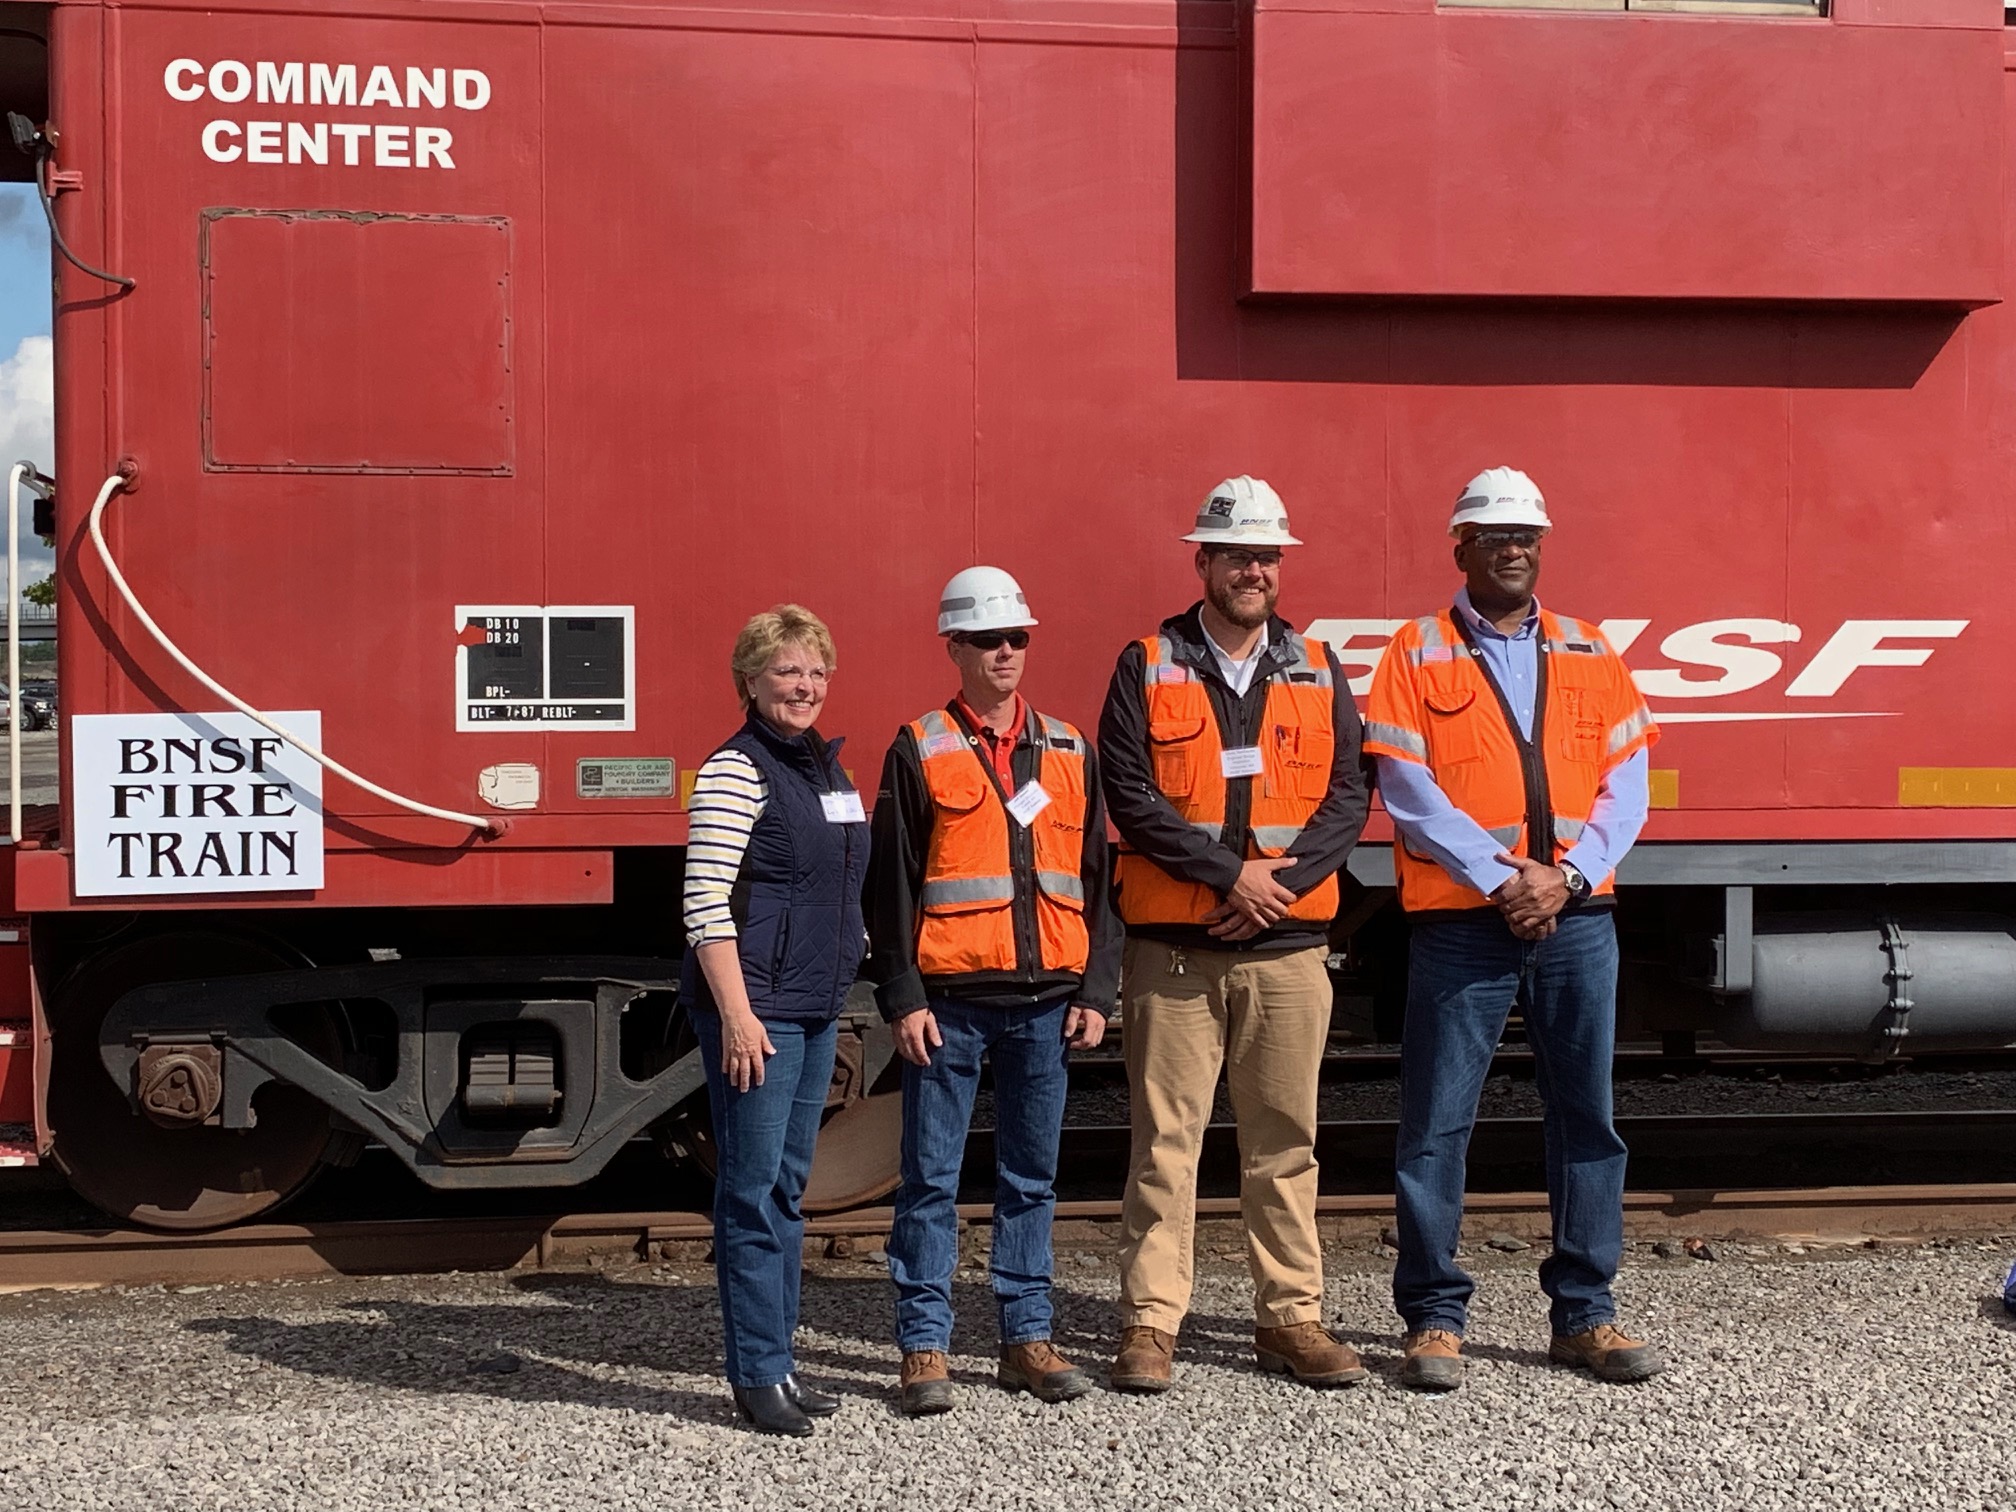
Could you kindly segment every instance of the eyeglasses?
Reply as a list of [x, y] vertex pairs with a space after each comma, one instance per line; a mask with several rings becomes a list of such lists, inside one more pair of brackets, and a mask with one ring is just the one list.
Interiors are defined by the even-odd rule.
[[1000, 649], [1004, 644], [1017, 651], [1025, 649], [1031, 638], [1027, 629], [1010, 629], [1012, 630], [963, 633], [955, 637], [959, 643], [988, 653]]
[[1491, 529], [1479, 530], [1470, 535], [1466, 543], [1487, 552], [1493, 552], [1509, 547], [1530, 548], [1537, 544], [1541, 537], [1539, 529]]
[[1279, 550], [1250, 551], [1232, 548], [1212, 548], [1212, 554], [1220, 561], [1237, 573], [1256, 566], [1265, 571], [1273, 571], [1279, 568], [1283, 559], [1283, 553]]

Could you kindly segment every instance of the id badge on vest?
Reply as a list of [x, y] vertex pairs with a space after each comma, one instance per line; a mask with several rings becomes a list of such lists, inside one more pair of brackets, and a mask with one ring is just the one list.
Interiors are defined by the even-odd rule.
[[836, 824], [865, 822], [865, 813], [859, 792], [850, 790], [839, 792], [827, 792], [819, 794], [821, 805], [826, 822]]
[[1032, 779], [1024, 784], [1006, 804], [1007, 811], [1022, 827], [1027, 828], [1036, 816], [1051, 804], [1052, 798], [1037, 780]]
[[1225, 748], [1221, 752], [1221, 775], [1227, 779], [1262, 776], [1265, 769], [1263, 753], [1258, 746]]

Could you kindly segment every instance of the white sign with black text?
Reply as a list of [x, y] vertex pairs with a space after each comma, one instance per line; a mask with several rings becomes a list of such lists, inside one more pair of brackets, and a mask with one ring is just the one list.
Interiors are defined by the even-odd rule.
[[[320, 766], [255, 721], [235, 713], [74, 716], [71, 722], [75, 891], [80, 896], [196, 894], [312, 890], [323, 886], [324, 845]], [[292, 711], [269, 716], [313, 746], [321, 746], [320, 711]]]

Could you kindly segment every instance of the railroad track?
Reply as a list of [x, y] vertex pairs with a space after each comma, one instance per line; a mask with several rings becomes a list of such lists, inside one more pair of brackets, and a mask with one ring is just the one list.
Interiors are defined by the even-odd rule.
[[[2016, 1167], [2016, 1109], [1942, 1112], [1688, 1115], [1619, 1120], [1642, 1186], [1626, 1196], [1627, 1232], [1639, 1237], [1810, 1236], [1900, 1238], [2016, 1232], [2016, 1180], [1869, 1185], [1869, 1150], [1910, 1151], [1941, 1161], [1968, 1147], [1995, 1151]], [[0, 1290], [52, 1286], [179, 1284], [469, 1269], [576, 1268], [674, 1257], [712, 1237], [708, 1215], [692, 1209], [495, 1216], [331, 1218], [244, 1226], [205, 1234], [167, 1234], [88, 1227], [0, 1231]], [[1389, 1175], [1395, 1126], [1385, 1120], [1324, 1123], [1317, 1142], [1329, 1191], [1318, 1200], [1327, 1228], [1338, 1242], [1372, 1242], [1392, 1217]], [[1071, 1126], [1066, 1128], [1059, 1224], [1115, 1223], [1127, 1145], [1125, 1127]], [[1541, 1132], [1538, 1118], [1480, 1120], [1471, 1151], [1472, 1186], [1488, 1186], [1493, 1177], [1537, 1169]], [[1468, 1206], [1473, 1230], [1539, 1240], [1549, 1229], [1545, 1195], [1530, 1189], [1473, 1190]], [[1207, 1131], [1199, 1216], [1236, 1217], [1236, 1139], [1229, 1125]], [[892, 1210], [879, 1206], [813, 1218], [808, 1233], [864, 1250], [887, 1231]], [[1774, 1152], [1826, 1150], [1836, 1169], [1821, 1184], [1764, 1185]], [[968, 1142], [969, 1196], [983, 1196], [992, 1159], [992, 1133], [982, 1130]], [[984, 1224], [989, 1208], [979, 1201], [961, 1204], [962, 1217]], [[1723, 1170], [1748, 1179], [1709, 1186], [1703, 1173]], [[1646, 1171], [1686, 1173], [1684, 1182], [1646, 1181]], [[1069, 1173], [1095, 1171], [1097, 1191]], [[1357, 1177], [1368, 1190], [1335, 1191]], [[1088, 1244], [1103, 1236], [1079, 1229]]]
[[[176, 1285], [455, 1270], [576, 1269], [682, 1258], [700, 1261], [712, 1230], [705, 1213], [660, 1211], [531, 1218], [362, 1220], [304, 1224], [263, 1224], [198, 1235], [102, 1230], [0, 1232], [0, 1288]], [[1625, 1196], [1626, 1236], [1638, 1239], [1684, 1236], [1711, 1240], [1795, 1238], [1834, 1243], [2009, 1233], [2016, 1228], [2016, 1182], [1983, 1185], [1708, 1191], [1634, 1191]], [[1477, 1236], [1507, 1234], [1530, 1241], [1544, 1238], [1549, 1218], [1544, 1193], [1482, 1193], [1468, 1199], [1468, 1223]], [[1370, 1246], [1393, 1218], [1390, 1196], [1321, 1197], [1317, 1208], [1330, 1244]], [[808, 1236], [863, 1255], [887, 1233], [893, 1210], [875, 1207], [809, 1220]], [[1063, 1242], [1096, 1243], [1108, 1237], [1086, 1229], [1118, 1221], [1118, 1200], [1061, 1202], [1057, 1215]], [[1198, 1203], [1200, 1219], [1237, 1217], [1237, 1199], [1205, 1198]], [[986, 1206], [966, 1203], [958, 1211], [971, 1223], [986, 1223]]]

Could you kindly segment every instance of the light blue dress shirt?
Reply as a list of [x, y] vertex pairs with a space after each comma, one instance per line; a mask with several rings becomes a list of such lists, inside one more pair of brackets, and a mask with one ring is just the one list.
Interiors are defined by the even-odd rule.
[[[1484, 828], [1453, 805], [1424, 764], [1380, 755], [1376, 764], [1381, 798], [1401, 838], [1414, 850], [1433, 857], [1451, 876], [1488, 896], [1516, 873], [1496, 858], [1504, 848]], [[1644, 828], [1649, 808], [1649, 756], [1643, 747], [1605, 776], [1581, 837], [1564, 858], [1596, 886], [1609, 877]], [[1454, 610], [1472, 631], [1488, 675], [1505, 696], [1525, 738], [1531, 737], [1538, 682], [1539, 606], [1536, 599], [1528, 616], [1509, 637], [1475, 611], [1465, 588], [1455, 595]]]

